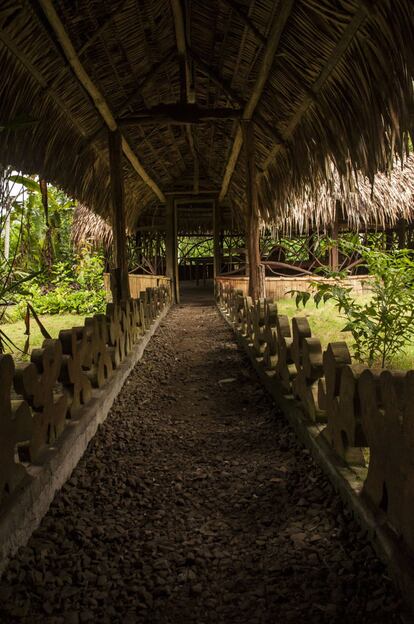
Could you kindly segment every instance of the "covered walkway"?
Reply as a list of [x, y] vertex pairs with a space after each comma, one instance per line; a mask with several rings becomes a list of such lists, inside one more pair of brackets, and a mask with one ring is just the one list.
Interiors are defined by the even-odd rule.
[[58, 494], [42, 524], [11, 564], [0, 582], [0, 623], [76, 624], [86, 622], [135, 624], [140, 622], [185, 624], [224, 623], [252, 624], [317, 623], [389, 624], [406, 620], [385, 569], [328, 482], [268, 398], [211, 300], [204, 297], [172, 309], [124, 386], [105, 424], [101, 427], [69, 481]]

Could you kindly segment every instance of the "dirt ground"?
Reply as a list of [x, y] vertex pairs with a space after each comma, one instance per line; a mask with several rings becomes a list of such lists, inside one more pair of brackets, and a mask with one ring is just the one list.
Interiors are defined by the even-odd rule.
[[176, 307], [167, 316], [123, 388], [105, 424], [100, 429], [71, 478], [57, 496], [39, 528], [9, 566], [0, 583], [0, 623], [38, 624], [120, 623], [183, 624], [251, 624], [318, 623], [389, 624], [405, 620], [399, 596], [363, 534], [308, 453], [296, 440], [292, 431], [263, 390], [216, 308], [206, 299]]

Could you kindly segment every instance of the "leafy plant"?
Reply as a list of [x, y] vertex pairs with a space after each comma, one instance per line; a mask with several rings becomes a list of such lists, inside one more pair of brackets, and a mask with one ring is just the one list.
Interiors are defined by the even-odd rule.
[[[326, 269], [323, 274], [330, 281], [322, 282], [312, 282], [311, 287], [314, 293], [292, 291], [296, 296], [296, 304], [305, 306], [312, 296], [316, 305], [332, 300], [346, 321], [343, 331], [348, 331], [352, 334], [354, 355], [355, 359], [371, 366], [377, 362], [383, 367], [390, 363], [397, 354], [403, 351], [405, 346], [414, 338], [414, 266], [413, 253], [409, 250], [402, 250], [387, 252], [360, 246], [358, 251], [370, 276], [367, 286], [372, 294], [366, 303], [358, 302], [351, 289], [344, 281], [348, 274], [344, 271], [334, 273]], [[345, 244], [345, 251], [355, 251], [355, 248]]]
[[103, 259], [98, 253], [92, 254], [85, 248], [80, 253], [73, 264], [62, 262], [55, 264], [52, 269], [52, 276], [49, 282], [40, 284], [38, 280], [34, 280], [28, 285], [23, 294], [17, 296], [15, 300], [19, 302], [18, 310], [21, 315], [27, 302], [31, 304], [38, 314], [50, 314], [69, 313], [88, 314], [102, 312], [105, 307], [105, 292], [103, 288]]

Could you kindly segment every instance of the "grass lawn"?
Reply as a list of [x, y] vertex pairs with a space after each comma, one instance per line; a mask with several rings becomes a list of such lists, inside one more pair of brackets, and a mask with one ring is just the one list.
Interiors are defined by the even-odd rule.
[[[42, 315], [39, 317], [45, 328], [53, 338], [57, 338], [61, 329], [69, 329], [73, 327], [83, 325], [85, 316], [73, 314], [62, 314], [60, 315]], [[19, 321], [0, 325], [0, 329], [21, 349], [23, 349], [27, 336], [24, 334], [25, 330], [25, 325], [23, 320]], [[30, 348], [40, 347], [44, 339], [34, 319], [32, 317], [31, 322]], [[15, 350], [16, 359], [27, 359], [19, 351]]]
[[[346, 324], [346, 320], [340, 316], [339, 312], [329, 300], [326, 304], [320, 304], [318, 309], [313, 302], [309, 301], [305, 308], [301, 307], [297, 310], [294, 297], [278, 300], [278, 309], [280, 314], [286, 314], [290, 319], [294, 316], [307, 316], [313, 335], [321, 340], [322, 347], [325, 348], [329, 342], [344, 340], [348, 343], [352, 355], [352, 337], [350, 333], [341, 331]], [[389, 368], [396, 369], [414, 369], [414, 344], [409, 344], [406, 349], [405, 353], [397, 355]]]

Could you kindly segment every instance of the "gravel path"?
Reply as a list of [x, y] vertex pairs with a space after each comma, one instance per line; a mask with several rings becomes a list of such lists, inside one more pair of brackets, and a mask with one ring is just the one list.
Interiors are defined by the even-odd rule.
[[360, 530], [306, 450], [299, 445], [290, 429], [260, 386], [245, 357], [235, 345], [231, 333], [213, 306], [203, 304], [175, 307], [166, 318], [122, 390], [104, 426], [100, 429], [73, 475], [55, 499], [47, 516], [28, 544], [11, 563], [0, 584], [0, 622], [36, 624], [121, 623], [275, 624], [294, 623], [389, 624], [403, 621], [401, 603], [384, 569]]

